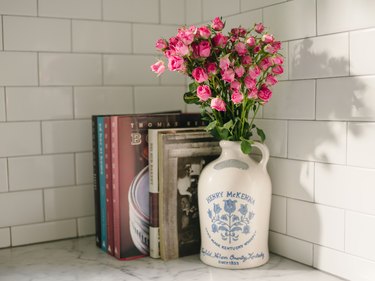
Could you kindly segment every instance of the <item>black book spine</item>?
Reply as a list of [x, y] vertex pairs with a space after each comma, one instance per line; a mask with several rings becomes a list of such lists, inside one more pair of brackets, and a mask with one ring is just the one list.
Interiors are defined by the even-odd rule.
[[96, 243], [97, 247], [101, 248], [101, 232], [100, 209], [100, 205], [99, 182], [99, 177], [98, 152], [97, 125], [97, 116], [92, 116], [92, 142], [93, 148], [92, 146], [93, 158], [93, 186], [94, 190], [95, 212], [95, 227]]

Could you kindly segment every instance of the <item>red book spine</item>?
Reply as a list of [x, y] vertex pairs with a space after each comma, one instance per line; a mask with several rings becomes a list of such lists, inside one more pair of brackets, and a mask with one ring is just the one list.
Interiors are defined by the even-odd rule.
[[118, 116], [111, 116], [111, 139], [112, 171], [112, 181], [113, 215], [114, 251], [114, 255], [117, 259], [121, 257], [120, 230], [120, 205], [119, 182], [119, 168], [118, 145]]
[[113, 211], [112, 180], [112, 159], [111, 148], [112, 144], [111, 139], [111, 117], [104, 117], [104, 134], [105, 142], [104, 140], [105, 150], [105, 166], [106, 188], [106, 206], [107, 212], [106, 217], [107, 215], [107, 252], [113, 256], [114, 245], [114, 241], [113, 218]]

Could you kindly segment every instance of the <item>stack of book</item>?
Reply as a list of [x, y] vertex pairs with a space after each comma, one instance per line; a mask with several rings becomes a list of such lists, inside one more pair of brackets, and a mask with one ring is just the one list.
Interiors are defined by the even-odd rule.
[[183, 114], [174, 112], [161, 114], [103, 115], [92, 117], [93, 146], [93, 163], [96, 229], [96, 245], [118, 259], [128, 260], [149, 255], [156, 258], [161, 257], [165, 260], [199, 252], [200, 239], [197, 198], [197, 180], [202, 167], [219, 155], [219, 144], [201, 127], [206, 125], [201, 119], [199, 114]]

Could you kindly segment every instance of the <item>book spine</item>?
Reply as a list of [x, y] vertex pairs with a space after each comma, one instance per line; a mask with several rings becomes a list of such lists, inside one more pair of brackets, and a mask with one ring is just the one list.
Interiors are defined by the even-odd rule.
[[105, 251], [107, 251], [107, 237], [106, 206], [106, 192], [105, 169], [104, 146], [104, 117], [97, 117], [98, 131], [98, 150], [99, 178], [99, 182], [100, 204], [101, 233], [102, 241], [101, 248]]
[[112, 167], [111, 142], [111, 121], [110, 117], [104, 117], [104, 128], [105, 150], [105, 170], [106, 188], [106, 192], [107, 226], [107, 252], [113, 256], [114, 243], [113, 222], [113, 207], [112, 184]]
[[149, 216], [150, 220], [149, 233], [149, 237], [150, 257], [155, 258], [160, 258], [159, 233], [159, 225], [158, 218], [159, 220], [158, 209], [158, 193], [159, 195], [158, 186], [158, 147], [157, 140], [158, 132], [155, 130], [149, 130], [148, 134], [149, 156]]
[[121, 259], [120, 229], [120, 205], [119, 182], [119, 167], [118, 144], [118, 117], [114, 115], [111, 119], [111, 144], [112, 166], [112, 187], [113, 209], [113, 222], [114, 244], [114, 257]]
[[97, 247], [101, 248], [101, 230], [100, 209], [100, 203], [99, 182], [99, 178], [98, 173], [99, 175], [98, 166], [98, 149], [97, 126], [97, 116], [92, 116], [92, 136], [93, 168], [93, 185], [94, 193], [95, 215], [95, 231], [96, 243]]

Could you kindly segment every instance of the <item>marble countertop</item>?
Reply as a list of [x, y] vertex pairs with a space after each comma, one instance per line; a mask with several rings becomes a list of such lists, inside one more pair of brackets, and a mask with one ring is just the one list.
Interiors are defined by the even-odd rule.
[[81, 238], [5, 249], [0, 250], [0, 281], [71, 281], [75, 280], [106, 281], [137, 281], [152, 280], [175, 281], [193, 280], [202, 281], [254, 280], [261, 281], [338, 281], [343, 279], [338, 278], [273, 254], [268, 264], [258, 268], [247, 270], [227, 270], [210, 267], [201, 263], [197, 255], [166, 262], [149, 258], [143, 258], [131, 261], [119, 261], [103, 252], [95, 246], [94, 237]]

